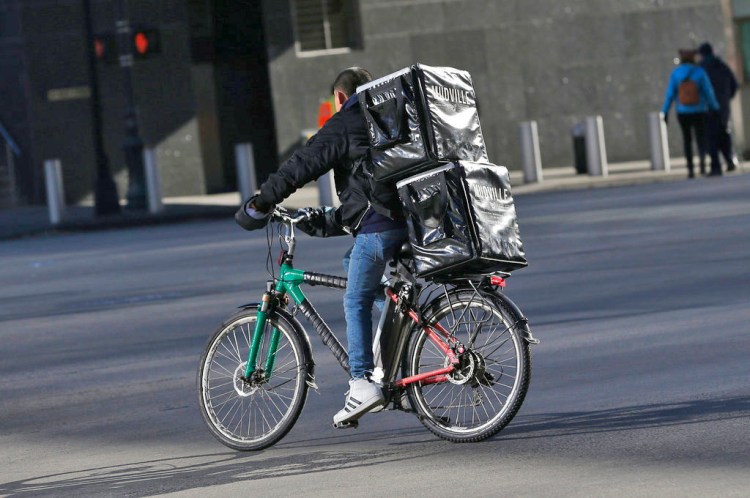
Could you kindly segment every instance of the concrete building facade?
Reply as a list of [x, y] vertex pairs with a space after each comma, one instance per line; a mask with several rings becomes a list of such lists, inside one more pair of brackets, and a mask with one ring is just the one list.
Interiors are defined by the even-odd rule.
[[[20, 151], [10, 176], [5, 153], [0, 155], [0, 205], [8, 203], [10, 187], [18, 204], [44, 202], [43, 160], [58, 157], [62, 162], [68, 203], [91, 195], [95, 169], [89, 85], [81, 5], [91, 3], [96, 33], [112, 30], [125, 5], [131, 24], [156, 27], [161, 33], [161, 54], [138, 62], [132, 68], [134, 101], [138, 111], [139, 131], [146, 145], [157, 149], [165, 195], [199, 194], [235, 190], [233, 145], [251, 141], [261, 180], [300, 144], [303, 132], [316, 128], [320, 102], [329, 96], [331, 81], [341, 69], [358, 64], [381, 76], [417, 62], [461, 68], [472, 73], [480, 107], [480, 116], [490, 160], [516, 170], [520, 167], [519, 122], [535, 120], [538, 124], [543, 166], [550, 167], [573, 164], [572, 127], [589, 115], [602, 115], [609, 161], [639, 160], [648, 158], [647, 113], [659, 110], [678, 48], [695, 47], [706, 39], [743, 77], [746, 55], [742, 48], [750, 42], [750, 0], [226, 0], [0, 0], [0, 121]], [[118, 64], [97, 65], [104, 121], [104, 142], [121, 198], [126, 195], [128, 176], [121, 149], [124, 138], [123, 70]], [[750, 113], [746, 86], [736, 101], [735, 124], [738, 147], [745, 148], [743, 116]], [[681, 155], [681, 141], [676, 124], [669, 124], [671, 154]]]
[[[293, 2], [264, 0], [276, 126], [282, 151], [298, 140], [300, 128], [314, 126], [318, 100], [325, 96], [337, 71], [352, 65], [366, 66], [377, 77], [417, 62], [457, 67], [471, 72], [480, 104], [480, 117], [490, 160], [516, 170], [520, 167], [519, 122], [537, 120], [543, 166], [561, 166], [573, 164], [571, 128], [587, 116], [602, 115], [609, 161], [645, 160], [649, 154], [647, 114], [661, 109], [667, 81], [679, 48], [691, 48], [708, 39], [722, 57], [728, 52], [727, 11], [720, 0], [376, 0], [353, 2], [357, 8], [352, 20], [361, 36], [348, 51], [338, 49], [308, 53], [300, 50]], [[676, 123], [669, 130], [671, 153], [681, 155], [681, 141]]]

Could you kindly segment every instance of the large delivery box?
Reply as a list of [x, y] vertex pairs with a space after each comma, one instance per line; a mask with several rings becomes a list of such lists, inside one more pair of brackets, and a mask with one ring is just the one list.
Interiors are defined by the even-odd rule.
[[434, 167], [442, 162], [460, 160], [485, 163], [489, 162], [478, 116], [476, 96], [470, 74], [465, 71], [447, 67], [431, 67], [420, 63], [358, 87], [357, 91], [361, 108], [367, 123], [371, 147], [371, 176], [378, 181], [395, 181]]
[[397, 182], [398, 193], [404, 209], [416, 266], [417, 276], [429, 279], [452, 279], [498, 272], [510, 272], [528, 265], [519, 232], [508, 172], [505, 167], [484, 163], [456, 161], [438, 167]]

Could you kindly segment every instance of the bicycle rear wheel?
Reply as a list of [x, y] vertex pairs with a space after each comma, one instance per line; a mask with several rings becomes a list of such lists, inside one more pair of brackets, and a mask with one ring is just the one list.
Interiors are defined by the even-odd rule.
[[[279, 313], [273, 313], [267, 318], [255, 374], [251, 382], [242, 380], [257, 321], [257, 309], [247, 309], [233, 316], [216, 331], [207, 344], [202, 355], [197, 377], [199, 406], [203, 418], [213, 435], [226, 446], [243, 451], [263, 449], [274, 444], [287, 434], [296, 421], [304, 405], [308, 389], [307, 379], [312, 367], [312, 360], [307, 341], [290, 320]], [[273, 370], [270, 376], [263, 370], [269, 350], [269, 343], [273, 327], [279, 331], [279, 340]]]
[[[494, 295], [487, 293], [478, 293], [471, 289], [456, 289], [430, 303], [424, 315], [424, 322], [432, 326], [439, 324], [459, 343], [465, 347], [465, 352], [459, 355], [461, 362], [454, 372], [446, 376], [443, 382], [429, 384], [424, 382], [411, 384], [408, 389], [410, 404], [422, 415], [421, 420], [426, 427], [441, 438], [455, 442], [475, 442], [493, 436], [510, 422], [521, 406], [529, 385], [531, 366], [529, 345], [522, 335], [523, 319]], [[415, 375], [449, 366], [448, 358], [427, 336], [423, 330], [415, 330], [409, 345], [407, 360], [407, 375]]]

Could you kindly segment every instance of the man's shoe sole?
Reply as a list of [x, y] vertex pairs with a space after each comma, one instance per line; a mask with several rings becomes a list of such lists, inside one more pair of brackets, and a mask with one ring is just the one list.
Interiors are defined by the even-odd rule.
[[356, 421], [364, 415], [369, 412], [370, 409], [379, 404], [383, 404], [385, 400], [382, 396], [374, 397], [369, 400], [358, 405], [356, 409], [348, 413], [346, 417], [341, 419], [337, 421], [335, 415], [333, 422], [335, 427], [336, 426], [343, 423], [352, 421]]

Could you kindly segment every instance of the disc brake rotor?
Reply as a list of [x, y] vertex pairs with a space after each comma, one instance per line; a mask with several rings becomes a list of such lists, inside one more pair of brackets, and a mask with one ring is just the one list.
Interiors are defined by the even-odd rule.
[[[233, 377], [234, 389], [240, 397], [245, 397], [253, 395], [259, 388], [259, 383], [254, 382], [250, 383], [242, 379], [245, 373], [246, 365], [247, 362], [242, 362], [237, 368], [234, 373]], [[255, 377], [258, 372], [254, 372], [252, 377]]]
[[[465, 384], [471, 380], [476, 369], [476, 361], [473, 354], [470, 351], [460, 356], [460, 362], [458, 365], [454, 365], [455, 368], [453, 372], [449, 373], [447, 376], [448, 381], [457, 385], [461, 385]], [[444, 364], [445, 368], [451, 364], [450, 358], [446, 357]]]

